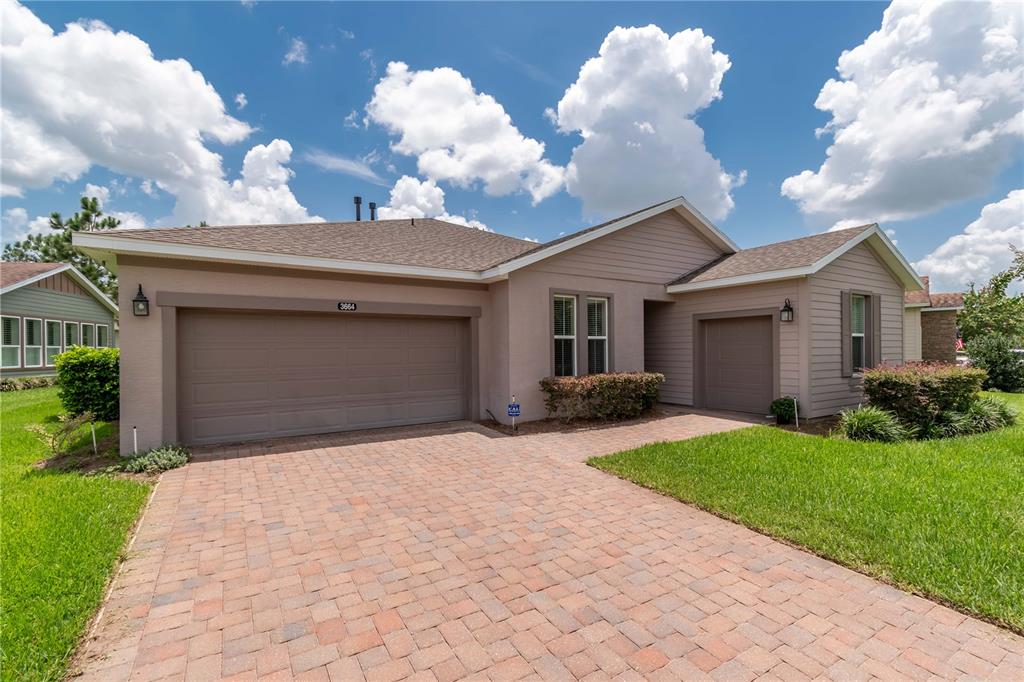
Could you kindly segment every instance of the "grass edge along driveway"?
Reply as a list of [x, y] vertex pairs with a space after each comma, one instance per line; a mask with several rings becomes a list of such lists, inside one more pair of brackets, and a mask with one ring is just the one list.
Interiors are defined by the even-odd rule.
[[915, 593], [941, 601], [1024, 634], [1024, 395], [996, 394], [1021, 411], [1017, 426], [990, 433], [954, 439], [885, 444], [872, 444], [797, 434], [764, 425], [672, 443], [657, 443], [587, 461], [592, 466], [738, 522], [762, 533], [800, 545], [822, 556]]
[[[104, 595], [105, 587], [125, 547], [128, 535], [149, 495], [149, 484], [106, 476], [84, 476], [78, 473], [37, 470], [35, 463], [47, 456], [37, 438], [25, 430], [25, 425], [52, 420], [61, 410], [55, 387], [1, 393], [2, 430], [0, 440], [0, 679], [58, 680], [64, 677], [69, 660]], [[111, 432], [111, 425], [97, 425], [98, 437]]]

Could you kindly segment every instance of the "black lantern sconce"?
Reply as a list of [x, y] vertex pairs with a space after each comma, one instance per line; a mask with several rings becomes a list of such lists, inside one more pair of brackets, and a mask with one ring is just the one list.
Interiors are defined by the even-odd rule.
[[134, 316], [149, 316], [149, 303], [148, 298], [144, 295], [141, 284], [139, 284], [137, 293], [132, 301], [133, 306], [132, 308]]
[[792, 322], [794, 318], [794, 310], [788, 297], [785, 301], [784, 305], [780, 311], [780, 322]]

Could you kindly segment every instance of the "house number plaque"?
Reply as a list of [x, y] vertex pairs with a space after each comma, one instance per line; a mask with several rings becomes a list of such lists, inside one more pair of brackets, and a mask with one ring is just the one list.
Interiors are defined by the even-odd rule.
[[357, 310], [357, 303], [353, 302], [342, 301], [337, 303], [337, 310], [347, 312], [352, 312]]

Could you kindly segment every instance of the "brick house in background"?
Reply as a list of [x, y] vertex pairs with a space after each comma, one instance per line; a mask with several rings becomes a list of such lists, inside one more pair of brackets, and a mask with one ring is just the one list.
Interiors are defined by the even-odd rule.
[[928, 276], [921, 276], [925, 286], [923, 290], [906, 292], [904, 304], [904, 356], [906, 360], [915, 360], [955, 362], [956, 358], [957, 312], [963, 308], [963, 292], [935, 293], [930, 292]]

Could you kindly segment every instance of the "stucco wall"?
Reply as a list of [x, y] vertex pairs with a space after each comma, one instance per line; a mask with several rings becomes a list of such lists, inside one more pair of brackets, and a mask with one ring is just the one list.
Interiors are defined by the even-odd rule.
[[[482, 310], [479, 322], [482, 338], [492, 327], [491, 294], [484, 285], [447, 285], [432, 282], [362, 277], [345, 277], [316, 272], [233, 266], [166, 260], [121, 257], [119, 261], [121, 328], [121, 451], [131, 452], [133, 425], [138, 427], [139, 449], [154, 447], [170, 438], [163, 430], [164, 384], [162, 359], [165, 353], [175, 353], [175, 348], [163, 348], [163, 311], [155, 303], [160, 292], [172, 292], [387, 302], [392, 303], [477, 306]], [[481, 388], [490, 385], [497, 363], [491, 343], [481, 340], [478, 357]], [[131, 301], [140, 282], [150, 301], [150, 317], [136, 317], [131, 314]], [[480, 388], [480, 412], [487, 408], [493, 409], [488, 391]]]
[[841, 291], [853, 289], [871, 292], [881, 297], [881, 356], [883, 362], [897, 364], [903, 361], [904, 293], [902, 285], [878, 259], [870, 246], [861, 243], [809, 278], [811, 313], [810, 346], [810, 370], [811, 392], [810, 416], [824, 416], [863, 401], [861, 382], [857, 377], [842, 377]]
[[906, 308], [904, 312], [904, 361], [922, 360], [921, 308], [917, 307], [915, 308]]
[[956, 336], [956, 311], [922, 311], [921, 316], [921, 358], [928, 361], [955, 362], [956, 358], [955, 344]]

